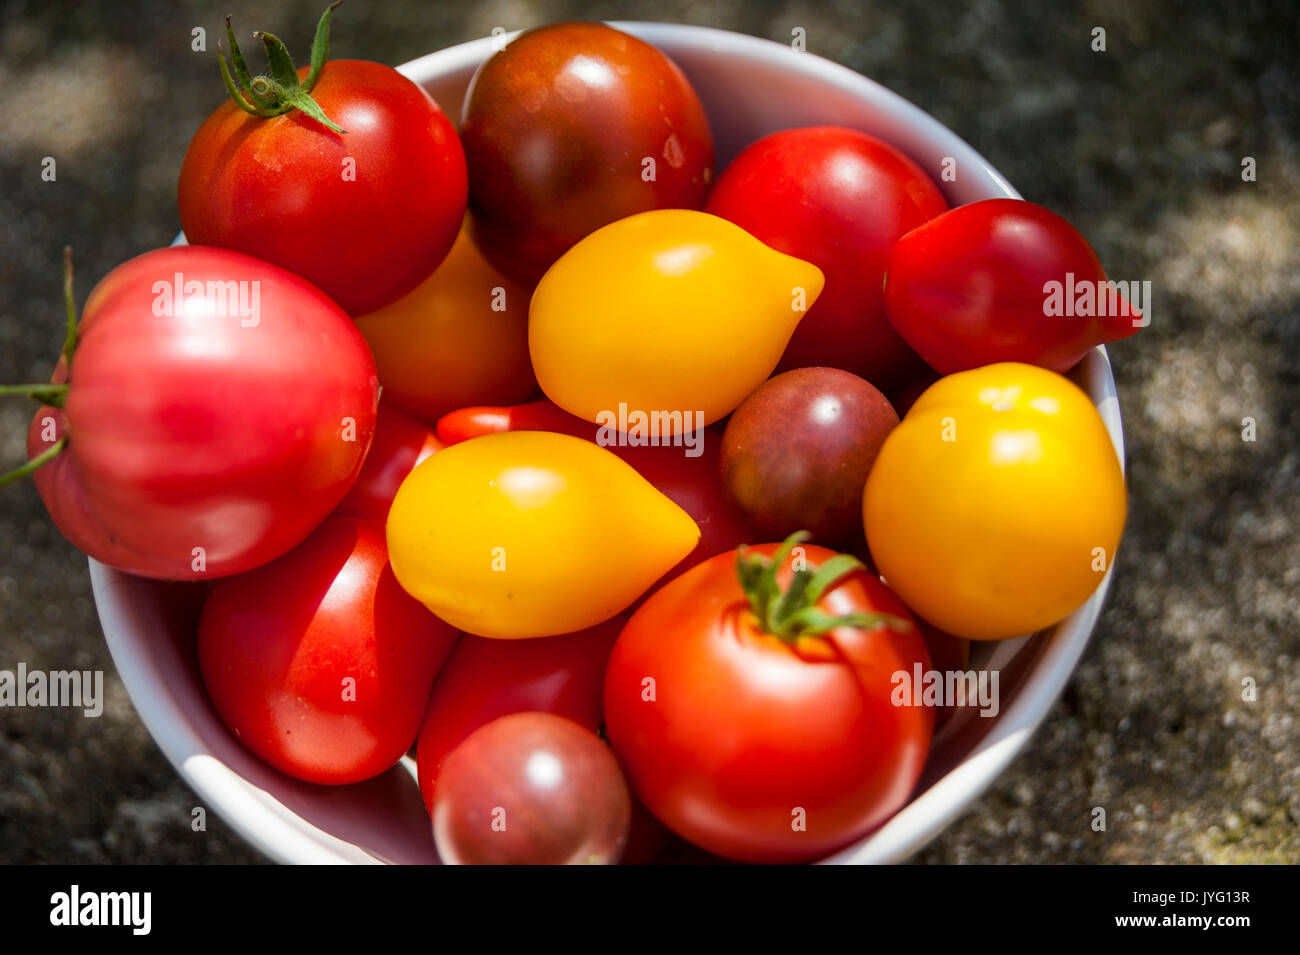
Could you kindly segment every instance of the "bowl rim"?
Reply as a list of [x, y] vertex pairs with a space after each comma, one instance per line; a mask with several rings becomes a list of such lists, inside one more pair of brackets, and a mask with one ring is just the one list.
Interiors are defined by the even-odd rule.
[[[250, 844], [276, 861], [286, 863], [380, 863], [366, 851], [311, 824], [208, 753], [203, 741], [169, 699], [151, 692], [161, 679], [147, 654], [140, 654], [122, 638], [134, 613], [121, 593], [129, 575], [88, 558], [94, 600], [109, 651], [133, 707], [163, 753], [195, 792]], [[1113, 571], [1109, 569], [1098, 588], [1084, 605], [1053, 628], [1053, 634], [1013, 702], [1000, 712], [989, 733], [959, 764], [912, 798], [882, 826], [820, 862], [840, 864], [898, 863], [917, 852], [970, 807], [1014, 759], [1054, 705], [1088, 643], [1109, 591]], [[783, 65], [857, 98], [888, 102], [892, 111], [928, 139], [942, 142], [964, 167], [977, 166], [1005, 197], [1022, 198], [1012, 185], [964, 140], [924, 110], [893, 91], [843, 65], [770, 39], [705, 26], [637, 21], [608, 21], [610, 25], [671, 52], [680, 42], [721, 55], [781, 61]], [[422, 86], [438, 75], [472, 69], [520, 31], [463, 42], [400, 64], [398, 71]], [[1106, 425], [1122, 469], [1125, 465], [1123, 430], [1115, 382], [1105, 347], [1099, 345], [1083, 360], [1077, 373]]]

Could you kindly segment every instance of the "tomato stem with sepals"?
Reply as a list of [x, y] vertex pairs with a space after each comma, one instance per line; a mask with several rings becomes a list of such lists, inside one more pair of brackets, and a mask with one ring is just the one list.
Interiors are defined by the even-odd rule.
[[298, 109], [334, 132], [346, 133], [342, 128], [329, 119], [310, 94], [328, 57], [330, 16], [343, 0], [336, 0], [323, 13], [318, 23], [311, 54], [311, 65], [305, 83], [300, 81], [292, 58], [283, 42], [272, 34], [255, 30], [253, 37], [262, 41], [266, 50], [270, 73], [252, 77], [234, 35], [230, 17], [225, 18], [231, 63], [228, 67], [223, 48], [218, 40], [218, 65], [225, 86], [233, 101], [245, 112], [263, 118], [274, 117]]
[[865, 565], [852, 555], [838, 554], [814, 569], [804, 567], [797, 570], [784, 592], [776, 580], [777, 569], [787, 560], [795, 546], [812, 538], [806, 530], [789, 535], [771, 559], [751, 552], [743, 544], [737, 551], [737, 575], [761, 630], [789, 643], [801, 637], [822, 635], [838, 627], [873, 629], [882, 625], [896, 633], [910, 633], [914, 627], [910, 621], [892, 614], [859, 612], [841, 615], [828, 614], [816, 604], [828, 590], [848, 574], [865, 569]]

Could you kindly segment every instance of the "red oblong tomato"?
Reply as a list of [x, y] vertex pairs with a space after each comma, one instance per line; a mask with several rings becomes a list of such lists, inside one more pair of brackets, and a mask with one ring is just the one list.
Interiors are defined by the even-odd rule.
[[711, 192], [706, 210], [736, 223], [767, 245], [817, 265], [825, 276], [825, 288], [796, 328], [777, 370], [816, 366], [835, 367], [858, 375], [885, 391], [900, 385], [922, 365], [885, 317], [882, 283], [891, 245], [905, 234], [948, 208], [936, 185], [917, 164], [889, 144], [859, 131], [836, 126], [818, 126], [775, 132], [751, 144], [726, 167]]
[[[759, 627], [737, 575], [737, 555], [732, 552], [705, 561], [658, 591], [629, 620], [611, 654], [605, 684], [606, 734], [637, 796], [668, 827], [705, 850], [742, 861], [783, 862], [814, 859], [841, 847], [880, 824], [903, 805], [919, 777], [927, 754], [934, 718], [931, 708], [893, 704], [894, 674], [930, 666], [925, 643], [903, 604], [875, 577], [861, 568], [835, 577], [814, 605], [829, 615], [884, 612], [897, 618], [892, 626], [836, 626], [823, 635], [785, 639]], [[804, 544], [801, 557], [813, 571], [836, 556], [825, 548]], [[787, 588], [795, 572], [789, 558], [778, 561], [776, 583]], [[750, 553], [772, 558], [780, 544], [750, 548]]]
[[606, 661], [625, 618], [617, 617], [593, 628], [571, 634], [531, 640], [501, 640], [464, 635], [445, 664], [434, 687], [419, 736], [417, 759], [419, 783], [426, 807], [431, 808], [441, 767], [448, 754], [476, 729], [500, 717], [518, 712], [537, 711], [563, 716], [593, 731], [599, 728], [602, 709], [602, 690]]
[[216, 584], [202, 609], [198, 634], [198, 655], [204, 684], [222, 720], [248, 749], [276, 768], [296, 778], [316, 783], [345, 784], [370, 778], [393, 766], [413, 743], [436, 675], [458, 634], [403, 591], [389, 568], [383, 524], [346, 517], [331, 517], [297, 549], [266, 566]]
[[[1062, 217], [1036, 204], [1016, 199], [990, 199], [958, 207], [913, 230], [897, 242], [890, 254], [885, 290], [886, 311], [893, 326], [934, 370], [944, 375], [1000, 362], [1023, 362], [1065, 373], [1095, 346], [1132, 335], [1143, 322], [1140, 315], [1121, 293], [1112, 304], [1104, 270], [1087, 240]], [[1105, 305], [1097, 299], [1097, 289], [1104, 289]], [[1052, 303], [1052, 284], [1056, 284], [1058, 298]]]
[[444, 446], [429, 427], [391, 405], [385, 400], [380, 400], [373, 440], [356, 481], [334, 513], [385, 522], [391, 505], [402, 482], [414, 467]]
[[664, 53], [636, 38], [601, 23], [560, 23], [524, 32], [483, 64], [475, 74], [466, 97], [461, 132], [469, 168], [471, 224], [475, 242], [493, 265], [516, 281], [531, 287], [571, 245], [602, 226], [636, 213], [663, 208], [701, 208], [714, 164], [712, 138], [702, 105], [685, 76]]
[[315, 283], [355, 318], [404, 296], [432, 273], [453, 245], [466, 208], [467, 178], [464, 154], [451, 121], [423, 89], [387, 65], [359, 60], [330, 60], [310, 93], [327, 117], [346, 131], [338, 134], [297, 109], [269, 119], [249, 115], [228, 99], [202, 123], [188, 147], [179, 178], [179, 212], [189, 242], [235, 249], [277, 264]]
[[181, 246], [144, 253], [112, 270], [87, 298], [70, 371], [61, 361], [52, 380], [69, 384], [63, 409], [40, 408], [27, 436], [29, 459], [66, 437], [64, 451], [34, 473], [35, 484], [55, 524], [74, 545], [95, 559], [136, 575], [190, 581], [238, 573], [265, 563], [294, 547], [337, 506], [357, 476], [373, 434], [378, 392], [374, 362], [355, 324], [317, 288], [282, 269], [230, 250]]

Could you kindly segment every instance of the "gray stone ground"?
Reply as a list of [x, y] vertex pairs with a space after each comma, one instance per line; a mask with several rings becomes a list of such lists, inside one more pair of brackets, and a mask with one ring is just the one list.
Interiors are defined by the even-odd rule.
[[[1089, 236], [1112, 275], [1154, 282], [1154, 325], [1113, 350], [1128, 438], [1131, 514], [1110, 606], [1066, 694], [1021, 757], [969, 813], [919, 856], [923, 862], [1269, 862], [1300, 859], [1300, 546], [1295, 538], [1300, 324], [1300, 65], [1297, 8], [1287, 0], [1250, 2], [906, 3], [579, 2], [367, 3], [349, 0], [336, 20], [335, 53], [396, 63], [465, 39], [565, 18], [681, 19], [785, 40], [802, 25], [810, 50], [845, 63], [907, 96], [964, 136], [1027, 196], [1064, 214]], [[268, 28], [303, 52], [321, 2], [5, 3], [0, 16], [0, 381], [40, 380], [48, 375], [60, 341], [58, 258], [63, 243], [76, 245], [80, 294], [121, 259], [168, 242], [177, 229], [174, 182], [188, 137], [221, 95], [210, 57], [189, 52], [190, 29], [202, 24], [213, 39], [226, 11], [245, 29]], [[194, 798], [145, 733], [117, 680], [99, 632], [83, 558], [53, 531], [30, 485], [0, 491], [0, 667], [105, 668], [109, 707], [97, 722], [57, 710], [0, 712], [0, 862], [255, 862], [261, 857], [216, 819], [202, 836], [188, 829]], [[18, 463], [29, 410], [18, 398], [0, 404], [0, 461]], [[40, 182], [40, 159], [58, 159], [58, 182]], [[1257, 160], [1258, 181], [1244, 184], [1239, 166], [1246, 155]], [[1090, 831], [1090, 809], [1108, 809], [1107, 832]], [[1107, 29], [1107, 53], [1089, 49], [1094, 26]], [[1257, 681], [1258, 702], [1241, 700], [1243, 677]], [[1257, 441], [1241, 440], [1245, 416], [1256, 420]]]

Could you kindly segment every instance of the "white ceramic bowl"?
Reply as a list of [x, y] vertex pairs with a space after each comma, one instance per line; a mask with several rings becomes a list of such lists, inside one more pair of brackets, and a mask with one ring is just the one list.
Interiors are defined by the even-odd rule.
[[[242, 747], [219, 720], [201, 687], [194, 653], [195, 625], [203, 591], [193, 585], [171, 585], [132, 577], [91, 560], [90, 569], [95, 598], [107, 642], [124, 685], [151, 735], [204, 803], [272, 859], [296, 863], [436, 862], [430, 829], [409, 759], [375, 780], [337, 789], [295, 781], [266, 766]], [[991, 197], [1019, 196], [1006, 180], [961, 139], [923, 111], [867, 78], [812, 54], [758, 38], [694, 26], [618, 22], [619, 27], [661, 48], [681, 66], [702, 98], [714, 130], [719, 170], [747, 143], [778, 129], [818, 124], [853, 126], [891, 142], [934, 174], [945, 156], [957, 160], [957, 181], [940, 184], [951, 206]], [[1058, 626], [1032, 637], [975, 646], [972, 665], [1000, 668], [1001, 710], [995, 718], [980, 718], [971, 707], [959, 712], [936, 735], [932, 756], [912, 801], [881, 828], [826, 861], [841, 863], [896, 862], [917, 851], [969, 806], [1018, 753], [1064, 687], [1089, 638], [1109, 585], [1109, 574], [1089, 601]], [[422, 57], [401, 67], [455, 118], [474, 68], [494, 51], [495, 38], [483, 38]], [[1122, 462], [1123, 438], [1114, 383], [1105, 351], [1098, 347], [1073, 374], [1098, 406]]]

